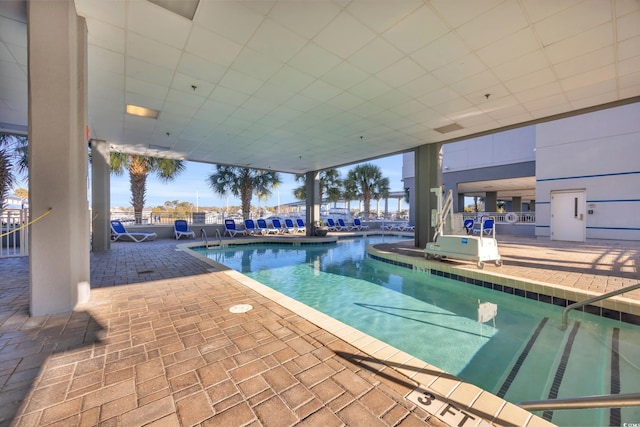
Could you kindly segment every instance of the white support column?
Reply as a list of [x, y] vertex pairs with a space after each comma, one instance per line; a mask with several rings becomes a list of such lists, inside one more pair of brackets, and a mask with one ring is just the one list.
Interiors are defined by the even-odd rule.
[[106, 141], [100, 140], [91, 140], [92, 154], [91, 182], [92, 188], [92, 252], [107, 252], [110, 248], [110, 167], [109, 169], [110, 155], [109, 145]]
[[76, 15], [74, 2], [70, 0], [59, 1], [27, 1], [29, 84], [29, 192], [31, 218], [35, 217], [51, 208], [51, 213], [31, 226], [30, 241], [30, 309], [33, 316], [71, 311], [79, 303], [89, 298], [89, 222], [87, 192], [88, 150], [85, 136], [87, 95], [86, 90], [86, 21]]

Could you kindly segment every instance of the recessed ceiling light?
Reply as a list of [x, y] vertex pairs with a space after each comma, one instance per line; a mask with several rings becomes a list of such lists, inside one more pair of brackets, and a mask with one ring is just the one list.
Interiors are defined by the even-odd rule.
[[159, 151], [169, 151], [171, 147], [158, 145], [152, 144], [150, 144], [148, 145], [149, 149], [153, 149]]
[[157, 119], [160, 111], [147, 108], [129, 104], [127, 104], [126, 109], [127, 114], [143, 117]]

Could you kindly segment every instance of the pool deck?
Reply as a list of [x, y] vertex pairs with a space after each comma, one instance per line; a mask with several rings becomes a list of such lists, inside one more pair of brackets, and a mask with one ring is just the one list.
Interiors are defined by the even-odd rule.
[[[163, 239], [145, 243], [115, 242], [108, 253], [91, 253], [91, 299], [71, 313], [29, 318], [28, 258], [0, 258], [0, 426], [68, 425], [177, 426], [408, 426], [477, 425], [506, 425], [537, 426], [549, 425], [546, 421], [473, 386], [269, 290], [242, 275], [193, 256], [176, 245], [187, 242]], [[541, 287], [562, 290], [562, 294], [603, 292], [639, 282], [640, 246], [617, 244], [571, 244], [505, 236], [499, 243], [504, 266], [489, 265], [479, 271], [473, 263], [425, 261], [423, 251], [410, 243], [384, 244], [375, 249], [384, 257], [412, 260], [458, 276], [482, 277], [494, 283], [521, 283], [539, 291]], [[640, 301], [640, 292], [636, 291], [623, 295], [624, 310]], [[245, 313], [231, 313], [228, 308], [245, 303], [254, 307]], [[428, 387], [434, 397], [415, 391], [417, 386]]]

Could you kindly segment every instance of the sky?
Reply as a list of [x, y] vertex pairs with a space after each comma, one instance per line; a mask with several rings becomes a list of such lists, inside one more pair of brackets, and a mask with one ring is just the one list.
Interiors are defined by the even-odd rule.
[[[186, 170], [169, 183], [163, 183], [153, 175], [148, 176], [145, 208], [163, 205], [165, 201], [191, 202], [198, 207], [220, 207], [240, 205], [240, 200], [231, 196], [228, 199], [213, 192], [206, 182], [206, 178], [216, 171], [215, 165], [193, 162], [186, 162]], [[383, 176], [389, 178], [391, 191], [402, 191], [404, 187], [402, 181], [402, 154], [366, 162], [376, 164], [381, 170]], [[279, 197], [280, 204], [284, 204], [298, 201], [293, 195], [293, 189], [301, 185], [295, 181], [294, 174], [280, 174], [282, 182], [278, 187], [272, 190], [272, 197], [259, 203], [263, 206], [277, 206]], [[111, 207], [116, 209], [122, 207], [129, 208], [131, 195], [129, 187], [129, 176], [126, 172], [121, 176], [111, 175]], [[348, 171], [356, 165], [339, 168], [342, 178], [346, 177]], [[257, 205], [257, 197], [252, 198], [252, 205]]]

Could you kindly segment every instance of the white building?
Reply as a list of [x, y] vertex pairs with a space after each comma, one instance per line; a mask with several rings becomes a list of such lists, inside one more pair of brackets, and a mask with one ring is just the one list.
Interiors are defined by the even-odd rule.
[[[463, 210], [465, 196], [479, 196], [484, 197], [487, 211], [495, 211], [498, 200], [506, 201], [507, 211], [535, 211], [535, 226], [501, 229], [522, 234], [528, 234], [547, 239], [583, 242], [591, 240], [621, 240], [640, 241], [640, 217], [637, 213], [640, 207], [640, 102], [604, 110], [579, 115], [443, 145], [443, 186], [454, 191], [454, 211], [459, 212]], [[404, 156], [403, 180], [411, 195], [413, 187], [413, 152]]]

